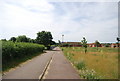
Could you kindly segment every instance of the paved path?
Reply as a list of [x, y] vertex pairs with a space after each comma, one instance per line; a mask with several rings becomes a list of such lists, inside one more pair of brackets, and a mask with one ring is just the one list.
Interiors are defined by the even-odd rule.
[[45, 67], [48, 62], [51, 58], [54, 53], [54, 51], [48, 51], [48, 52], [38, 56], [34, 58], [34, 59], [27, 63], [22, 65], [22, 66], [18, 68], [7, 73], [7, 74], [2, 77], [4, 79], [39, 79], [41, 74], [42, 74]]
[[48, 79], [80, 79], [80, 78], [76, 70], [75, 69], [66, 58], [63, 54], [63, 53], [57, 46], [55, 54], [54, 53], [53, 58], [48, 70], [46, 73], [45, 77], [43, 78]]

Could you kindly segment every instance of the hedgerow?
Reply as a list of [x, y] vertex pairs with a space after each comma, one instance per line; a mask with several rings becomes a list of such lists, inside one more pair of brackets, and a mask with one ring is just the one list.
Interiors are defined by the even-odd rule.
[[2, 44], [2, 60], [3, 58], [2, 63], [3, 65], [6, 64], [11, 61], [15, 61], [16, 59], [20, 59], [25, 57], [36, 53], [43, 52], [44, 48], [44, 45], [37, 44], [31, 43], [16, 42], [15, 43], [13, 42], [7, 41], [3, 41]]

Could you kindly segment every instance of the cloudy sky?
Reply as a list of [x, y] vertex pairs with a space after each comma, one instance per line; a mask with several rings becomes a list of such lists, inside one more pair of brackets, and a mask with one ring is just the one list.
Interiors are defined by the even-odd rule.
[[52, 33], [53, 37], [56, 42], [62, 38], [62, 34], [64, 34], [64, 41], [81, 41], [82, 37], [87, 37], [85, 38], [89, 41], [87, 42], [95, 42], [93, 41], [98, 40], [101, 42], [116, 42], [116, 38], [118, 35], [118, 2], [114, 0], [114, 2], [106, 2], [103, 0], [101, 0], [105, 2], [87, 2], [80, 2], [75, 1], [77, 2], [70, 1], [72, 2], [65, 1], [67, 2], [59, 1], [59, 2], [43, 0], [0, 0], [0, 39], [5, 39], [3, 38], [9, 39], [14, 36], [16, 37], [19, 35], [25, 35], [28, 37], [32, 38], [36, 38], [37, 35], [36, 34], [37, 32], [45, 30], [45, 31], [49, 31]]

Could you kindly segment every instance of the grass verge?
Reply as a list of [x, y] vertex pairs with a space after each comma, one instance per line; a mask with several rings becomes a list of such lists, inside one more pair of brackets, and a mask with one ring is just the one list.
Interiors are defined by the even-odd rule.
[[62, 48], [65, 56], [71, 61], [74, 66], [78, 69], [80, 77], [84, 78], [85, 79], [118, 79], [118, 49], [116, 48], [99, 48], [97, 51], [97, 48], [88, 48], [88, 51], [85, 55], [84, 50], [84, 48], [80, 47], [64, 47]]
[[38, 52], [40, 53], [36, 53], [31, 55], [31, 54], [28, 56], [26, 56], [20, 59], [15, 59], [11, 61], [6, 64], [3, 64], [2, 67], [2, 71], [3, 73], [8, 71], [12, 68], [14, 68], [18, 66], [22, 63], [26, 62], [26, 61], [31, 59], [37, 56], [38, 56], [44, 52]]

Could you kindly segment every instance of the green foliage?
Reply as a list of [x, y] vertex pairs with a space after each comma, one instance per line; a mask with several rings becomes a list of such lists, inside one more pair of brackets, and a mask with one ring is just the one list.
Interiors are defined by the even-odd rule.
[[67, 58], [72, 61], [72, 56], [73, 58], [74, 54], [67, 52], [66, 55]]
[[49, 48], [49, 46], [53, 43], [52, 40], [53, 39], [52, 36], [51, 32], [43, 31], [42, 32], [38, 32], [37, 34], [37, 38], [36, 39], [38, 44], [42, 44]]
[[75, 65], [78, 70], [79, 70], [79, 74], [81, 78], [88, 79], [100, 79], [102, 77], [98, 75], [97, 74], [92, 68], [92, 70], [88, 70], [86, 67], [85, 61], [83, 60], [78, 61], [80, 62], [75, 62]]
[[21, 35], [17, 37], [12, 37], [8, 40], [14, 42], [27, 42], [32, 43], [36, 43], [36, 40], [34, 39], [29, 38], [24, 35]]
[[97, 74], [93, 69], [91, 70], [89, 70], [83, 69], [85, 70], [79, 70], [80, 76], [81, 78], [88, 79], [100, 79], [102, 77], [98, 75]]
[[36, 43], [36, 41], [37, 40], [33, 39], [28, 38], [30, 43]]
[[29, 42], [29, 38], [28, 38], [24, 35], [20, 35], [22, 36], [18, 36], [16, 39], [17, 42]]
[[97, 39], [95, 42], [95, 44], [97, 48], [98, 51], [98, 47], [100, 46], [100, 44]]
[[95, 42], [96, 47], [99, 47], [100, 45], [100, 43], [97, 39]]
[[1, 39], [1, 41], [8, 41], [5, 39]]
[[[118, 48], [105, 47], [100, 47], [99, 49], [101, 53], [103, 52], [114, 53], [112, 52], [117, 52], [117, 54], [119, 50], [118, 49]], [[74, 49], [72, 49], [72, 47], [67, 48], [63, 47], [61, 48], [65, 50], [63, 51], [67, 51], [65, 52], [69, 51], [73, 51], [84, 52], [84, 48], [82, 47], [74, 47]], [[89, 50], [87, 51], [88, 53], [91, 52], [98, 52], [96, 47], [88, 47], [87, 49]]]
[[3, 66], [3, 68], [5, 64], [6, 66], [9, 62], [10, 64], [10, 61], [15, 61], [15, 59], [20, 59], [25, 57], [39, 52], [43, 52], [44, 48], [44, 46], [42, 45], [30, 43], [26, 43], [18, 42], [20, 43], [16, 42], [15, 43], [13, 42], [7, 42], [3, 41], [2, 44], [2, 56], [3, 62], [2, 60]]
[[81, 43], [85, 49], [85, 54], [87, 51], [87, 41], [85, 37], [84, 36], [82, 41], [81, 39]]
[[110, 47], [111, 43], [104, 43], [105, 48], [106, 47]]
[[81, 42], [83, 46], [83, 47], [87, 48], [87, 41], [84, 36], [82, 41], [81, 39]]
[[[0, 73], [3, 73], [2, 72], [2, 41], [0, 39]], [[1, 75], [2, 74], [0, 74], [0, 75]]]
[[80, 61], [74, 65], [77, 67], [78, 70], [82, 69], [80, 70], [85, 69], [86, 69], [85, 61], [83, 60]]
[[16, 37], [11, 37], [10, 40], [11, 41], [15, 42], [16, 41]]
[[118, 36], [116, 39], [119, 43], [120, 39]]
[[51, 45], [56, 45], [56, 42], [55, 41], [51, 41]]

